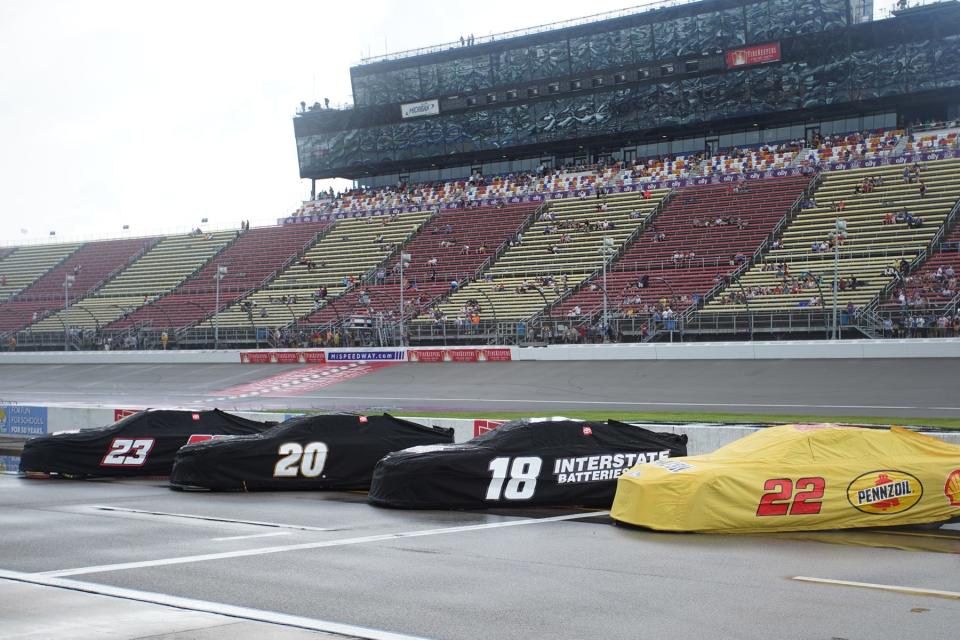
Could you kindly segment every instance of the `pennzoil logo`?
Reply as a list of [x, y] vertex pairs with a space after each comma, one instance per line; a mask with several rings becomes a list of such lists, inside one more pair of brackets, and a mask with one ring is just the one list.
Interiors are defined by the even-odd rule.
[[890, 515], [905, 512], [918, 503], [923, 494], [923, 486], [919, 479], [909, 473], [893, 470], [879, 470], [863, 474], [851, 482], [847, 491], [847, 497], [852, 506], [865, 513], [873, 515]]
[[947, 478], [944, 488], [944, 492], [951, 506], [960, 507], [960, 468], [950, 473]]

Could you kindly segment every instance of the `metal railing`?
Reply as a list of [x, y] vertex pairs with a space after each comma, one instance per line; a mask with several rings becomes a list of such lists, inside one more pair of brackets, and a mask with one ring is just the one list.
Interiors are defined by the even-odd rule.
[[[662, 212], [675, 196], [677, 189], [671, 189], [623, 241], [616, 251], [603, 258], [609, 272], [612, 265], [626, 254], [627, 250], [648, 227]], [[566, 290], [552, 303], [530, 318], [534, 320], [539, 317], [548, 317], [551, 311], [573, 295], [593, 283], [595, 279], [601, 275], [603, 270], [603, 263], [601, 267], [596, 269], [574, 287]], [[596, 308], [589, 315], [596, 314]], [[602, 303], [598, 308], [602, 312]]]
[[[823, 181], [822, 173], [816, 172], [804, 189], [785, 214], [774, 226], [748, 260], [738, 266], [723, 280], [707, 291], [698, 301], [680, 312], [678, 319], [682, 333], [685, 326], [690, 323], [691, 318], [719, 293], [739, 280], [742, 275], [753, 266], [760, 262], [765, 254], [770, 250], [774, 241], [780, 236], [783, 231], [801, 212], [803, 203], [812, 197]], [[657, 338], [657, 332], [651, 331], [647, 340], [651, 341]]]
[[459, 40], [440, 44], [361, 58], [360, 65], [364, 65], [391, 60], [395, 60], [453, 49], [469, 49], [470, 47], [524, 36], [627, 16], [642, 12], [689, 4], [693, 0], [657, 0], [650, 2], [614, 11], [599, 13], [583, 17], [548, 23], [536, 26], [473, 38], [473, 44], [468, 46], [461, 44]]

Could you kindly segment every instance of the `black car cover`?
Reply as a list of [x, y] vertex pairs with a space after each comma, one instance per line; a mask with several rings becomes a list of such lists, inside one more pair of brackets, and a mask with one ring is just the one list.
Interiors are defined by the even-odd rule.
[[170, 475], [176, 452], [193, 437], [203, 437], [253, 434], [274, 426], [277, 422], [259, 422], [242, 418], [215, 409], [210, 411], [148, 410], [132, 414], [109, 426], [47, 435], [28, 440], [22, 451], [19, 469], [21, 473], [35, 472], [75, 476], [108, 476], [121, 477]]
[[453, 430], [425, 426], [384, 414], [376, 417], [351, 414], [328, 414], [294, 418], [258, 435], [202, 442], [184, 447], [178, 452], [170, 482], [172, 487], [219, 490], [334, 489], [364, 489], [369, 486], [374, 466], [387, 453], [413, 446], [453, 443]]
[[611, 420], [604, 423], [559, 419], [513, 421], [462, 444], [414, 448], [389, 454], [376, 465], [368, 499], [375, 505], [404, 508], [480, 508], [509, 505], [516, 506], [574, 505], [609, 507], [614, 497], [617, 477], [634, 464], [686, 455], [686, 435], [656, 433], [643, 428]]

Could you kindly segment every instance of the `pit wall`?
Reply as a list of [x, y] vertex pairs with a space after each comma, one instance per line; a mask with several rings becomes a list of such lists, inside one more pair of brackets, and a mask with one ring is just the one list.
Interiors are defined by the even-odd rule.
[[[139, 407], [79, 407], [20, 405], [0, 405], [0, 435], [27, 437], [33, 437], [46, 434], [108, 425], [128, 414], [136, 411]], [[690, 456], [707, 453], [752, 433], [763, 427], [756, 425], [679, 424], [637, 423], [641, 426], [657, 431], [689, 435], [688, 449]], [[503, 421], [479, 419], [432, 418], [412, 416], [405, 419], [427, 425], [454, 429], [455, 442], [463, 442], [499, 426]], [[283, 421], [303, 414], [295, 413], [281, 413], [229, 411], [235, 415], [258, 421]], [[931, 431], [930, 433], [948, 442], [960, 444], [960, 432], [941, 432]]]
[[547, 347], [494, 347], [325, 349], [154, 351], [37, 352], [0, 353], [0, 364], [257, 364], [314, 364], [367, 361], [432, 363], [455, 362], [659, 360], [706, 360], [825, 359], [928, 358], [960, 358], [960, 338], [933, 339], [808, 341], [662, 343], [629, 344], [552, 345]]

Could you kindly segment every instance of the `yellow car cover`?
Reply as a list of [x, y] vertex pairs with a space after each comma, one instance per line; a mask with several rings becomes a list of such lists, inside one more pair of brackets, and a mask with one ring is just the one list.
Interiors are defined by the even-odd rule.
[[763, 429], [706, 455], [666, 459], [633, 467], [619, 478], [611, 515], [620, 522], [666, 531], [723, 532], [791, 531], [886, 526], [941, 522], [960, 517], [960, 446], [899, 427], [883, 430], [822, 424], [780, 426]]

